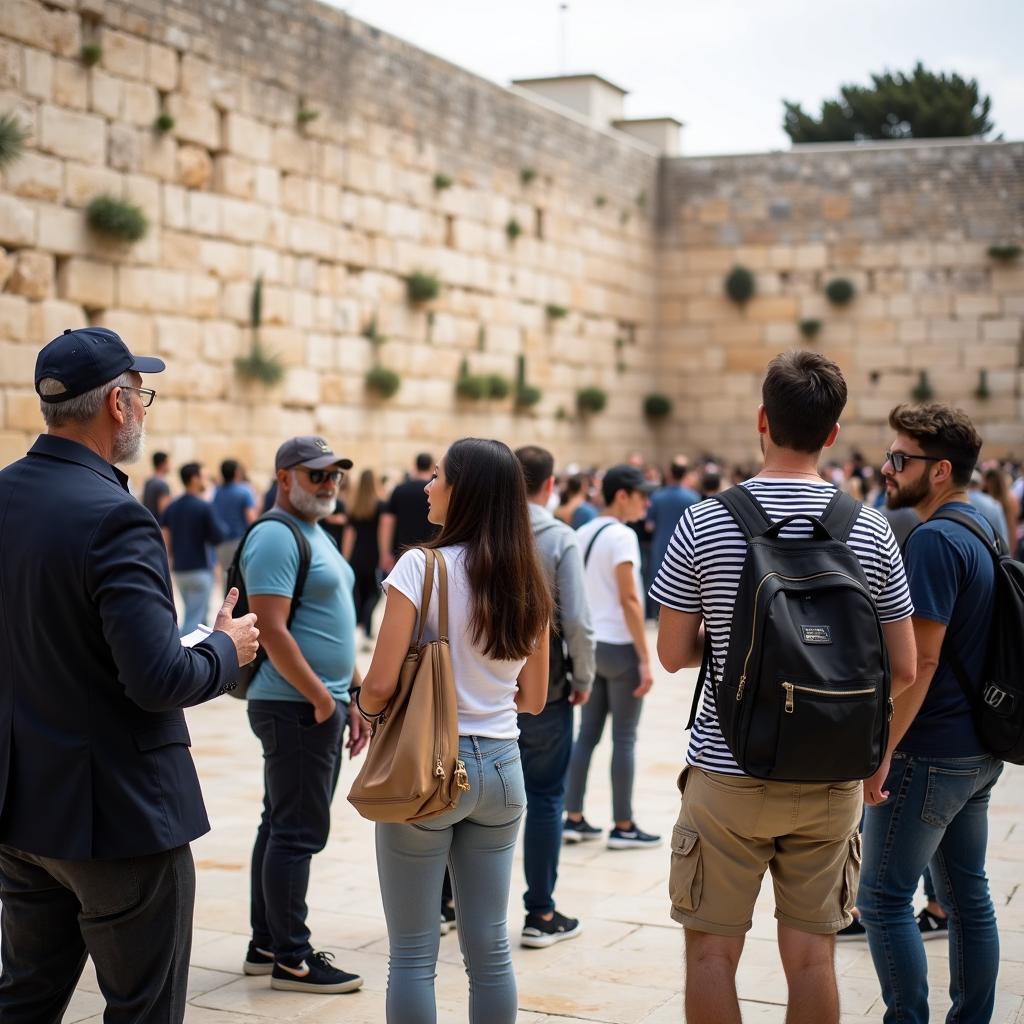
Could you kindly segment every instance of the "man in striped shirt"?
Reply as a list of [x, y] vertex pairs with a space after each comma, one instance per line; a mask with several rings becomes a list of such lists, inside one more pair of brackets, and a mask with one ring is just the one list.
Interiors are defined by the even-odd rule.
[[[765, 781], [743, 775], [722, 736], [709, 676], [679, 782], [683, 803], [674, 833], [670, 887], [673, 917], [686, 928], [686, 1018], [689, 1023], [740, 1024], [735, 974], [764, 873], [770, 869], [774, 883], [780, 952], [789, 987], [788, 1024], [838, 1024], [839, 1009], [833, 957], [835, 933], [850, 923], [860, 857], [858, 827], [862, 805], [861, 782], [816, 785]], [[835, 443], [848, 389], [836, 364], [814, 352], [790, 352], [770, 362], [756, 419], [765, 468], [740, 486], [748, 487], [774, 522], [797, 513], [820, 516], [836, 491], [822, 479], [817, 468], [821, 450]], [[684, 511], [650, 593], [662, 607], [658, 638], [658, 657], [669, 672], [701, 663], [705, 627], [710, 631], [715, 678], [721, 678], [730, 641], [735, 601], [747, 547], [742, 532], [723, 504], [709, 499]], [[861, 510], [848, 541], [865, 571], [890, 655], [894, 692], [913, 683], [915, 663], [911, 600], [898, 547], [884, 516], [866, 507]], [[802, 519], [783, 528], [782, 537], [811, 536], [811, 524]]]

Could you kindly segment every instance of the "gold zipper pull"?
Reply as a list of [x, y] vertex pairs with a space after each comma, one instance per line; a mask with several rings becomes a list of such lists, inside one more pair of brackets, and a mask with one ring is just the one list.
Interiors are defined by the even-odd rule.
[[744, 673], [740, 678], [736, 696], [736, 701], [738, 702], [742, 700], [744, 690], [747, 676]]
[[440, 759], [438, 759], [435, 768], [434, 773], [435, 777], [444, 778], [446, 774], [442, 763]]
[[795, 689], [794, 684], [787, 682], [783, 682], [782, 685], [786, 692], [785, 711], [787, 714], [791, 714], [795, 712], [794, 691]]
[[467, 792], [471, 790], [465, 765], [462, 760], [457, 760], [454, 777], [458, 791]]

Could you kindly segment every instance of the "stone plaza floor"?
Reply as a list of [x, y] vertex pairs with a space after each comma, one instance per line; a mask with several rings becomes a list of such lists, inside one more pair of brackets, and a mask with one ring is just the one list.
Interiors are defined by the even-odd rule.
[[[345, 799], [355, 768], [346, 760], [335, 804], [330, 844], [313, 862], [309, 918], [315, 944], [336, 954], [338, 965], [364, 975], [365, 987], [355, 994], [326, 996], [272, 991], [267, 977], [244, 977], [241, 966], [248, 939], [248, 863], [261, 801], [261, 758], [242, 703], [226, 697], [187, 713], [213, 829], [194, 845], [198, 884], [188, 1024], [265, 1024], [269, 1021], [383, 1023], [387, 964], [387, 941], [374, 864], [372, 824], [361, 819]], [[510, 927], [519, 992], [519, 1024], [602, 1022], [609, 1024], [679, 1024], [682, 1020], [682, 931], [667, 915], [668, 841], [679, 804], [674, 782], [685, 750], [684, 725], [697, 672], [689, 670], [671, 678], [659, 669], [641, 721], [634, 811], [642, 828], [663, 834], [666, 841], [656, 850], [608, 851], [601, 842], [564, 847], [556, 896], [560, 910], [583, 919], [583, 935], [544, 950], [522, 949], [517, 943], [522, 920], [522, 870], [518, 857], [510, 897]], [[1002, 955], [995, 1023], [1024, 1022], [1024, 769], [1009, 765], [993, 796], [988, 868], [1000, 923]], [[787, 989], [777, 954], [770, 885], [765, 884], [737, 978], [745, 1022], [782, 1023]], [[865, 943], [836, 947], [844, 1024], [882, 1019], [880, 992]], [[442, 937], [437, 983], [438, 1019], [442, 1022], [467, 1021], [467, 986], [455, 933]], [[594, 758], [586, 812], [592, 822], [607, 827], [610, 813], [608, 770], [610, 745], [608, 731]], [[934, 1020], [944, 1020], [948, 979], [946, 943], [927, 942]], [[100, 1024], [103, 1004], [89, 965], [64, 1019]]]

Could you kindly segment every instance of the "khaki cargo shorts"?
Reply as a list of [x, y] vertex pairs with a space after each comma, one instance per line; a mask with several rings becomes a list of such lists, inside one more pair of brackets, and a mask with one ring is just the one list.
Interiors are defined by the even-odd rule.
[[833, 934], [851, 923], [861, 861], [859, 826], [862, 810], [862, 784], [858, 782], [830, 784], [793, 784], [718, 774], [687, 765], [678, 778], [683, 804], [673, 834], [669, 885], [673, 919], [693, 930], [728, 936], [745, 934], [751, 928], [753, 911], [766, 869], [770, 870], [774, 885], [777, 920], [796, 930], [818, 934]]

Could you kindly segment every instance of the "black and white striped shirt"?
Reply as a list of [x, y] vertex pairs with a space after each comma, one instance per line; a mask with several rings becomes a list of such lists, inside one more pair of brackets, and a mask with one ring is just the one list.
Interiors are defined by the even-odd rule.
[[[712, 638], [712, 654], [716, 678], [721, 678], [725, 664], [738, 585], [746, 553], [746, 542], [740, 529], [720, 501], [707, 500], [685, 509], [649, 594], [657, 603], [677, 611], [701, 614]], [[886, 623], [906, 618], [914, 611], [899, 549], [886, 519], [880, 512], [864, 506], [847, 541], [863, 567], [881, 622]], [[820, 516], [836, 491], [832, 485], [805, 481], [754, 479], [742, 483], [755, 495], [773, 522], [798, 513]], [[691, 733], [686, 762], [716, 773], [742, 775], [721, 734], [709, 677], [702, 695], [702, 706]], [[784, 527], [782, 537], [795, 538], [811, 535], [811, 525], [803, 520]]]

